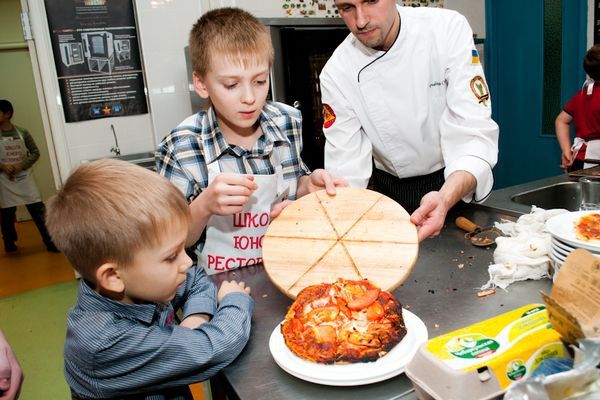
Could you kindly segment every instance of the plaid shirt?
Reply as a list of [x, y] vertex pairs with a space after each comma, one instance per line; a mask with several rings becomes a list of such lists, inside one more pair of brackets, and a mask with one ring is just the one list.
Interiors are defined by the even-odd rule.
[[279, 162], [282, 167], [284, 181], [290, 186], [290, 199], [296, 199], [297, 183], [300, 177], [308, 174], [309, 170], [300, 157], [302, 147], [301, 124], [301, 112], [282, 103], [268, 102], [263, 107], [259, 122], [263, 133], [259, 138], [253, 148], [247, 149], [227, 143], [219, 127], [213, 107], [187, 118], [168, 135], [164, 138], [155, 154], [158, 173], [166, 177], [180, 189], [189, 202], [196, 198], [208, 185], [208, 164], [217, 161], [222, 172], [260, 175], [275, 174], [274, 148], [282, 146]]

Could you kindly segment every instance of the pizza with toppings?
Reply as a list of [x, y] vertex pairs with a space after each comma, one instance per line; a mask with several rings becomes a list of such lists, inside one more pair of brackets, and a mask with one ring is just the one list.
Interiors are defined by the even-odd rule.
[[575, 232], [576, 236], [579, 240], [591, 242], [600, 242], [600, 213], [591, 213], [581, 217], [575, 224]]
[[406, 329], [402, 315], [402, 308], [399, 302], [391, 293], [381, 290], [367, 280], [345, 280], [340, 278], [337, 282], [308, 286], [301, 291], [289, 309], [281, 326], [281, 330], [285, 343], [292, 352], [303, 359], [324, 364], [365, 362], [374, 361], [383, 356], [402, 340], [406, 333]]

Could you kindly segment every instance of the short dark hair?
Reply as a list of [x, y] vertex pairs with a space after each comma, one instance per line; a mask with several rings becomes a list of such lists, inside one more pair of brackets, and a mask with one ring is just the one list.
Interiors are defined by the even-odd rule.
[[584, 70], [590, 77], [596, 81], [600, 81], [600, 44], [598, 44], [593, 46], [588, 50], [584, 59], [583, 66]]
[[7, 100], [3, 99], [1, 100], [0, 101], [0, 110], [1, 112], [6, 113], [10, 112], [10, 117], [12, 118], [14, 111], [12, 104]]

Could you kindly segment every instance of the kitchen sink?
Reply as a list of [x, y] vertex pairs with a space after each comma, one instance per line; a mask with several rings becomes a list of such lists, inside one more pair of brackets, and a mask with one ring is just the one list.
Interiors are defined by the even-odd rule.
[[[154, 152], [142, 152], [138, 153], [134, 153], [110, 157], [104, 157], [109, 158], [117, 159], [129, 162], [140, 166], [149, 170], [156, 171], [154, 155]], [[80, 161], [85, 162], [92, 161], [92, 159]]]
[[527, 191], [517, 193], [511, 196], [511, 200], [517, 203], [530, 206], [534, 205], [545, 209], [562, 208], [572, 211], [578, 211], [581, 203], [581, 187], [579, 182], [561, 182]]
[[121, 155], [114, 157], [121, 160], [134, 162], [143, 161], [147, 160], [154, 161], [154, 152], [143, 152], [139, 153], [135, 153], [131, 154]]
[[136, 153], [116, 156], [115, 158], [125, 161], [127, 161], [145, 168], [155, 171], [155, 165], [154, 152], [142, 152], [140, 153]]

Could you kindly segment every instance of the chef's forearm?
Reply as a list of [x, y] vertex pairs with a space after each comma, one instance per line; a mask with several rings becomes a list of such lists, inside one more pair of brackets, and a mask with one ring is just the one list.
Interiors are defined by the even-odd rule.
[[449, 175], [439, 192], [441, 194], [448, 209], [455, 205], [459, 200], [475, 190], [477, 182], [474, 176], [466, 171], [461, 170], [453, 172], [451, 175]]
[[193, 200], [189, 205], [191, 214], [191, 224], [188, 232], [188, 236], [186, 242], [186, 247], [191, 246], [197, 242], [207, 225], [209, 219], [211, 215], [208, 208], [204, 202], [204, 196], [201, 194]]

